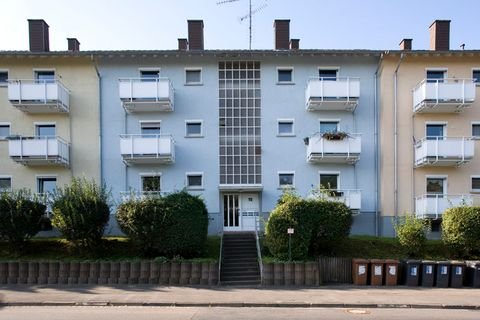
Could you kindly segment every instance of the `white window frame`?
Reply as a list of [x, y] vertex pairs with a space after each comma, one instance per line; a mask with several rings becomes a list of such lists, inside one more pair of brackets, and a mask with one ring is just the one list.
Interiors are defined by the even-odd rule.
[[159, 75], [160, 78], [160, 74], [161, 68], [157, 67], [139, 67], [138, 69], [138, 73], [141, 78], [141, 72], [144, 71], [157, 71]]
[[[480, 67], [475, 67], [471, 69], [471, 70], [472, 80], [473, 78], [473, 72], [475, 71], [479, 71], [480, 73]], [[479, 82], [475, 82], [476, 87], [477, 86], [480, 86], [480, 80]], [[2, 71], [1, 69], [0, 71]]]
[[40, 184], [39, 183], [40, 181], [38, 180], [43, 179], [48, 179], [55, 178], [56, 180], [56, 187], [58, 187], [58, 175], [54, 174], [37, 174], [36, 176], [35, 174], [36, 188], [36, 193], [40, 193], [39, 188]]
[[8, 140], [5, 138], [11, 135], [11, 123], [9, 122], [0, 122], [0, 126], [7, 126], [9, 127], [9, 131], [7, 136], [0, 136], [0, 141], [3, 140]]
[[57, 68], [33, 68], [33, 79], [37, 80], [37, 73], [40, 72], [54, 72], [54, 80], [55, 82], [58, 78], [58, 75], [56, 69]]
[[480, 121], [472, 121], [471, 124], [471, 131], [472, 135], [471, 135], [474, 140], [480, 140], [480, 136], [474, 136], [473, 133], [473, 125], [479, 125], [480, 127]]
[[[202, 67], [188, 67], [184, 68], [184, 85], [187, 86], [194, 86], [203, 85], [203, 71]], [[187, 72], [190, 71], [199, 71], [200, 73], [200, 81], [198, 82], [187, 82]]]
[[[277, 66], [276, 69], [276, 84], [279, 85], [291, 85], [295, 84], [294, 69], [294, 67], [292, 66]], [[291, 81], [280, 81], [279, 76], [279, 71], [283, 71], [290, 70], [291, 72]]]
[[139, 178], [139, 188], [140, 192], [144, 192], [143, 187], [143, 178], [146, 177], [159, 177], [160, 181], [160, 191], [157, 192], [162, 192], [162, 181], [161, 176], [162, 178], [162, 173], [160, 172], [141, 172], [138, 174]]
[[58, 127], [56, 122], [35, 122], [33, 123], [34, 127], [34, 132], [33, 136], [38, 136], [37, 133], [37, 127], [42, 126], [55, 126], [55, 137], [59, 136], [58, 131]]
[[[277, 136], [280, 137], [290, 137], [295, 136], [295, 119], [291, 118], [279, 118], [281, 119], [277, 119]], [[291, 123], [292, 127], [292, 129], [290, 133], [281, 133], [279, 129], [280, 125], [280, 123], [288, 123], [286, 122]]]
[[322, 186], [321, 185], [321, 175], [336, 175], [337, 177], [337, 189], [332, 189], [335, 190], [341, 190], [341, 172], [339, 171], [318, 171], [318, 187]]
[[430, 179], [443, 179], [445, 180], [444, 185], [444, 190], [443, 195], [447, 195], [448, 193], [448, 175], [425, 175], [425, 194], [428, 194], [427, 189], [427, 180]]
[[14, 188], [12, 188], [13, 184], [13, 179], [12, 175], [0, 175], [0, 179], [9, 179], [10, 181], [10, 188], [6, 190], [1, 190], [0, 188], [0, 192], [5, 191], [10, 191]]
[[341, 119], [336, 118], [334, 119], [319, 118], [318, 121], [318, 132], [320, 132], [321, 126], [321, 122], [336, 122], [337, 124], [337, 131], [342, 131], [341, 126]]
[[139, 123], [140, 134], [142, 134], [142, 129], [144, 124], [157, 124], [159, 125], [160, 133], [161, 135], [162, 129], [162, 125], [161, 120], [140, 120]]
[[[295, 171], [278, 171], [277, 173], [277, 177], [278, 189], [284, 189], [295, 188]], [[280, 182], [280, 175], [281, 175], [284, 174], [292, 175], [292, 184], [290, 185], [281, 185]]]
[[340, 67], [338, 66], [318, 66], [317, 69], [317, 76], [319, 79], [319, 72], [322, 70], [336, 70], [336, 78], [338, 79], [340, 75]]
[[447, 79], [448, 79], [448, 68], [442, 67], [428, 67], [426, 68], [425, 69], [425, 77], [423, 78], [427, 79], [427, 73], [428, 71], [432, 71], [436, 72], [439, 71], [443, 71], [444, 73], [444, 80]]
[[424, 137], [427, 137], [427, 125], [443, 125], [444, 127], [444, 133], [443, 138], [449, 137], [448, 136], [448, 121], [426, 121], [425, 124]]
[[[204, 172], [186, 172], [185, 175], [185, 185], [188, 191], [189, 190], [204, 190], [205, 180], [204, 182], [205, 177]], [[201, 176], [201, 185], [199, 186], [190, 186], [189, 183], [189, 179], [188, 181], [189, 176]]]
[[480, 175], [471, 175], [470, 178], [470, 192], [473, 193], [480, 193], [480, 189], [473, 189], [472, 185], [473, 183], [473, 179], [475, 178], [480, 179]]
[[[185, 120], [185, 138], [203, 138], [204, 136], [204, 131], [203, 120], [199, 119], [188, 119], [190, 120]], [[200, 134], [189, 134], [188, 131], [188, 125], [190, 124], [200, 124]]]
[[[9, 69], [0, 69], [1, 74], [2, 73], [6, 72], [7, 74], [7, 81], [10, 77], [10, 73]], [[0, 87], [8, 87], [8, 82], [2, 83], [4, 82], [0, 82]]]

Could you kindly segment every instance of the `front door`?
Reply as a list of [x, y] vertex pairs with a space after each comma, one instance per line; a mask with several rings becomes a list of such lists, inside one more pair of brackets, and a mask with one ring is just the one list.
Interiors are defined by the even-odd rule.
[[258, 194], [245, 194], [224, 194], [223, 197], [224, 227], [224, 231], [254, 231], [257, 226], [259, 214], [259, 207]]

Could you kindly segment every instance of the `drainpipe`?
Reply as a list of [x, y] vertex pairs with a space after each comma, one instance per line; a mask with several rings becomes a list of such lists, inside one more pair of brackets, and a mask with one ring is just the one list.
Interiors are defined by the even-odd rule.
[[102, 90], [101, 76], [98, 67], [97, 61], [93, 54], [91, 54], [90, 58], [92, 62], [97, 76], [98, 82], [98, 90], [99, 94], [98, 98], [99, 112], [99, 159], [100, 164], [99, 165], [100, 183], [102, 184], [104, 183], [103, 176], [103, 151], [102, 138], [103, 134], [102, 117], [102, 106], [101, 102]]
[[374, 157], [375, 177], [374, 207], [375, 217], [375, 236], [380, 236], [379, 223], [380, 216], [379, 213], [379, 172], [380, 170], [379, 165], [380, 145], [378, 139], [379, 139], [378, 130], [379, 119], [378, 108], [378, 75], [381, 64], [383, 60], [384, 54], [383, 52], [380, 56], [379, 60], [374, 76], [374, 147], [375, 153]]
[[398, 71], [403, 60], [405, 56], [404, 53], [401, 53], [400, 58], [395, 69], [393, 77], [394, 83], [394, 213], [395, 221], [397, 221], [398, 215], [398, 95], [397, 91], [398, 87]]

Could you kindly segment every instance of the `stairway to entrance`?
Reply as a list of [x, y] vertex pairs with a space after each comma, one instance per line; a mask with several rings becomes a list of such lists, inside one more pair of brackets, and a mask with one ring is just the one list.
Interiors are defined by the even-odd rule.
[[261, 279], [260, 271], [257, 252], [255, 233], [225, 233], [223, 236], [221, 269], [220, 276], [220, 283], [223, 285], [234, 285], [245, 286], [260, 285]]

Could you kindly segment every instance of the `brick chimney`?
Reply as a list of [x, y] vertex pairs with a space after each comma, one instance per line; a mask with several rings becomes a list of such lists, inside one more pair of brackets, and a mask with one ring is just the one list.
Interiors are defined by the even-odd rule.
[[407, 51], [413, 50], [412, 49], [412, 39], [404, 39], [400, 42], [399, 47], [400, 45], [400, 50]]
[[185, 38], [179, 38], [178, 41], [178, 50], [180, 50], [184, 51], [188, 50], [188, 40]]
[[450, 25], [450, 20], [436, 20], [429, 26], [430, 34], [430, 50], [441, 51], [449, 51]]
[[299, 43], [300, 39], [291, 39], [290, 42], [290, 49], [293, 50], [298, 50], [299, 48]]
[[70, 51], [75, 52], [80, 51], [80, 42], [75, 38], [67, 38], [68, 44], [68, 51]]
[[188, 38], [189, 50], [204, 50], [204, 40], [203, 29], [204, 27], [203, 20], [188, 20]]
[[275, 43], [275, 49], [278, 50], [289, 50], [290, 48], [290, 32], [289, 28], [290, 20], [276, 20], [274, 21]]
[[47, 23], [42, 19], [28, 19], [29, 27], [29, 36], [30, 52], [49, 52], [49, 27]]

